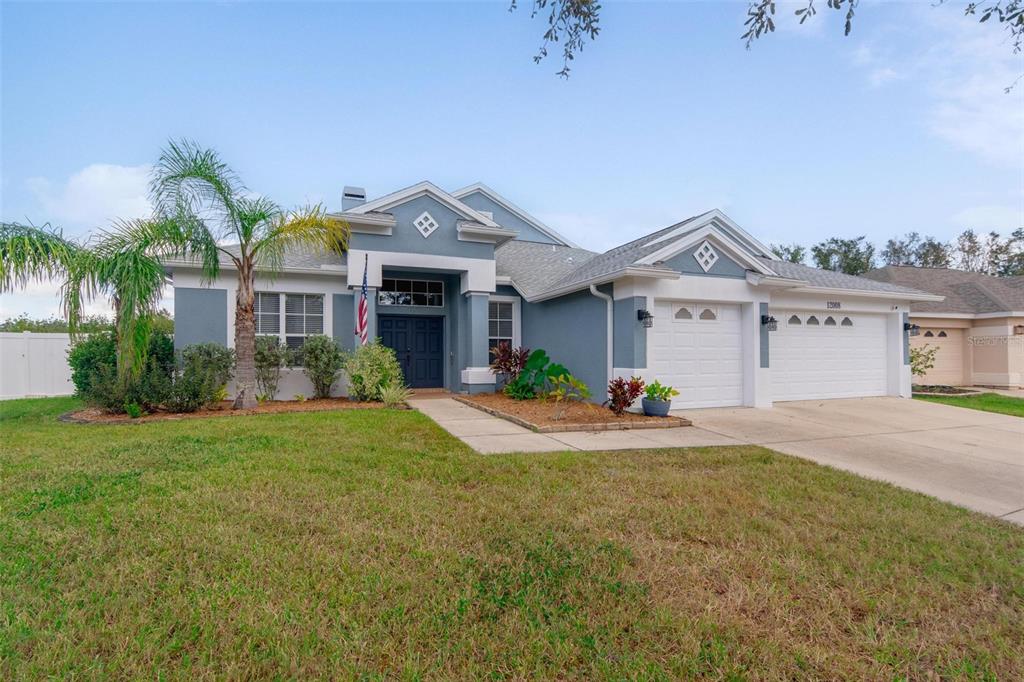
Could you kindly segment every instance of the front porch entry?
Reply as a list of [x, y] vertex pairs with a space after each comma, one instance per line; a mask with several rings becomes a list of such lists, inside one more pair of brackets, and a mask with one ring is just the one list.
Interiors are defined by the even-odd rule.
[[442, 316], [398, 315], [377, 315], [378, 333], [382, 344], [394, 350], [402, 370], [407, 387], [415, 388], [444, 388], [444, 325]]

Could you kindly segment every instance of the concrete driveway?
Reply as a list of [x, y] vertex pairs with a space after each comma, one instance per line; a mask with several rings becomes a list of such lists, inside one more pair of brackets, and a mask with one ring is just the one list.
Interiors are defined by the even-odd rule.
[[888, 398], [854, 399], [776, 403], [772, 410], [729, 408], [681, 411], [677, 413], [693, 420], [694, 426], [746, 443], [756, 444], [934, 496], [952, 503], [1024, 524], [1024, 419], [915, 400]]

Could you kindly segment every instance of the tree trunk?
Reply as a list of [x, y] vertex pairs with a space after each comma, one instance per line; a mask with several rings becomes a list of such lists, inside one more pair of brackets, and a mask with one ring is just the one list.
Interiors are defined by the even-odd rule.
[[233, 405], [233, 409], [248, 409], [256, 406], [255, 366], [254, 362], [255, 346], [254, 295], [254, 274], [251, 264], [243, 264], [238, 271], [238, 285], [236, 297], [235, 328], [235, 344], [236, 366], [235, 376], [236, 386], [236, 397]]

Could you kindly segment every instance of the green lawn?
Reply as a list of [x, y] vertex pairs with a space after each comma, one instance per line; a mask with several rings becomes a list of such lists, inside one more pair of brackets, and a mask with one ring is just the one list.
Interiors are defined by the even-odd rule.
[[994, 393], [983, 393], [978, 395], [958, 396], [954, 395], [946, 396], [913, 396], [917, 399], [972, 409], [1005, 414], [1024, 418], [1024, 399], [1001, 395]]
[[215, 678], [535, 678], [892, 679], [897, 678], [1022, 679], [1024, 668], [1024, 530], [925, 497], [756, 447], [624, 452], [480, 456], [415, 412], [352, 411], [105, 426], [61, 424], [53, 418], [77, 404], [71, 398], [0, 402], [0, 679]]

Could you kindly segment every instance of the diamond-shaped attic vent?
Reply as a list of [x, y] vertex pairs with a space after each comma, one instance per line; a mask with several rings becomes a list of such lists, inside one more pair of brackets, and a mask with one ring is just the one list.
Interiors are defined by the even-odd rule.
[[414, 226], [417, 228], [424, 238], [429, 237], [439, 226], [435, 219], [426, 211], [413, 221]]
[[705, 240], [694, 253], [693, 257], [703, 270], [707, 272], [715, 263], [720, 258], [709, 242]]

